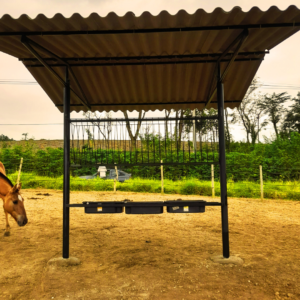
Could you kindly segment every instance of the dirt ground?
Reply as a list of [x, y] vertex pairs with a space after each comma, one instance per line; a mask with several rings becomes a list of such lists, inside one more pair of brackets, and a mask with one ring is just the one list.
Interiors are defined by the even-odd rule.
[[[0, 299], [124, 299], [300, 299], [300, 202], [294, 201], [239, 199], [229, 199], [229, 217], [231, 254], [239, 256], [244, 260], [243, 266], [223, 265], [211, 261], [211, 257], [222, 253], [220, 207], [207, 207], [204, 214], [179, 214], [143, 215], [110, 214], [106, 215], [85, 214], [83, 208], [71, 208], [70, 255], [80, 258], [81, 262], [80, 266], [64, 267], [54, 267], [46, 264], [52, 258], [61, 256], [62, 238], [62, 191], [40, 190], [23, 190], [29, 223], [21, 229], [10, 217], [11, 229], [11, 237], [4, 237], [5, 219], [2, 213], [0, 228]], [[136, 201], [188, 199], [212, 200], [206, 197], [132, 193], [119, 192], [115, 194], [111, 192], [72, 192], [71, 197], [72, 202], [132, 199]]]

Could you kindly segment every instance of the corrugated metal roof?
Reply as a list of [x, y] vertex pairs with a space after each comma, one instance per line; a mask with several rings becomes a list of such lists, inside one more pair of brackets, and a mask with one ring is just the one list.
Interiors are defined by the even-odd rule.
[[[95, 13], [85, 18], [76, 13], [68, 19], [59, 14], [50, 19], [43, 15], [38, 15], [34, 20], [23, 14], [17, 20], [6, 14], [0, 20], [0, 51], [22, 59], [35, 57], [21, 44], [21, 34], [30, 35], [30, 39], [64, 59], [74, 58], [68, 61], [80, 83], [85, 95], [93, 110], [151, 110], [169, 108], [202, 108], [207, 100], [215, 66], [211, 61], [216, 60], [215, 55], [220, 55], [245, 28], [249, 28], [249, 36], [239, 51], [246, 55], [239, 55], [233, 64], [224, 82], [225, 98], [225, 106], [232, 108], [238, 106], [257, 71], [264, 56], [263, 51], [271, 49], [299, 30], [300, 18], [300, 10], [295, 6], [290, 6], [284, 12], [273, 6], [265, 12], [256, 7], [244, 13], [239, 7], [234, 7], [229, 13], [217, 7], [211, 14], [199, 9], [193, 15], [181, 10], [174, 16], [165, 11], [156, 16], [146, 12], [137, 17], [131, 12], [119, 17], [114, 12], [102, 17]], [[54, 103], [62, 112], [62, 84], [44, 67], [38, 67], [39, 62], [26, 60], [24, 64]], [[76, 96], [71, 92], [71, 104], [74, 111], [86, 110]], [[161, 56], [190, 55], [201, 54], [202, 58], [189, 57], [177, 59], [177, 64], [167, 63], [177, 58], [160, 59]], [[53, 69], [63, 78], [65, 68], [59, 62], [46, 61], [53, 65]], [[80, 96], [80, 91], [72, 80], [71, 86]], [[44, 59], [51, 56], [37, 50]], [[128, 66], [126, 57], [135, 57]], [[86, 58], [86, 61], [76, 62], [75, 58]], [[222, 62], [220, 68], [225, 69], [227, 62]], [[216, 100], [215, 96], [212, 100], [213, 107]], [[98, 35], [93, 31], [102, 31]], [[155, 64], [162, 61], [166, 63]], [[209, 54], [206, 58], [203, 54]]]

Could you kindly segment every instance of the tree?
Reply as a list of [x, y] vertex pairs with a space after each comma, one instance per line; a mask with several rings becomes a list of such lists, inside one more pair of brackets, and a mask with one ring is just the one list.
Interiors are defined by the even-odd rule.
[[22, 135], [25, 137], [23, 138], [26, 142], [28, 134], [28, 133], [23, 133]]
[[13, 141], [13, 139], [8, 137], [8, 136], [1, 134], [0, 137], [0, 141]]
[[169, 138], [168, 127], [168, 120], [172, 111], [173, 110], [166, 110], [165, 108], [165, 134], [167, 139]]
[[292, 99], [293, 103], [294, 101], [293, 105], [290, 106], [291, 109], [288, 111], [286, 115], [283, 123], [282, 130], [284, 133], [288, 133], [295, 131], [299, 133], [300, 133], [300, 92], [298, 92], [297, 97]]
[[87, 135], [88, 135], [88, 142], [87, 146], [91, 148], [92, 148], [93, 144], [94, 137], [89, 128], [88, 128], [85, 130]]
[[127, 110], [123, 112], [125, 118], [126, 126], [129, 136], [131, 140], [131, 151], [136, 149], [137, 144], [136, 143], [139, 133], [141, 126], [141, 120], [145, 118], [145, 116], [146, 112], [140, 111], [138, 117], [137, 125], [135, 133], [133, 133], [131, 125], [129, 119]]
[[175, 113], [176, 120], [175, 123], [175, 130], [174, 132], [176, 144], [178, 149], [181, 149], [181, 144], [182, 136], [184, 125], [184, 119], [183, 119], [186, 114], [187, 110], [177, 110]]
[[264, 100], [259, 103], [259, 106], [263, 111], [265, 113], [269, 116], [270, 120], [273, 125], [276, 135], [277, 138], [279, 134], [278, 131], [278, 124], [282, 119], [286, 111], [283, 104], [288, 100], [290, 99], [290, 96], [285, 92], [281, 93], [277, 93], [279, 94], [273, 93], [270, 97], [269, 95], [265, 95]]
[[[91, 122], [98, 130], [104, 139], [106, 145], [106, 149], [109, 149], [110, 136], [112, 131], [112, 126], [113, 124], [111, 120], [112, 116], [110, 112], [109, 113], [105, 112], [103, 113], [87, 111], [83, 113], [83, 115], [86, 119], [91, 120]], [[89, 128], [86, 128], [85, 131], [87, 133], [89, 142], [90, 141], [94, 139], [94, 137], [92, 133], [91, 133]], [[105, 120], [104, 119], [108, 120], [105, 122], [101, 122], [101, 120]]]
[[[218, 127], [218, 120], [216, 119], [209, 120], [207, 119], [197, 119], [195, 123], [196, 128], [196, 132], [200, 133], [199, 134], [200, 148], [200, 152], [202, 152], [202, 146], [203, 139], [208, 139], [210, 135], [210, 137], [215, 144]], [[214, 116], [218, 114], [217, 110], [216, 110], [212, 108], [210, 110], [206, 109], [199, 111], [201, 110], [196, 109], [195, 112], [196, 117], [201, 117]], [[190, 133], [193, 128], [193, 123], [190, 119], [186, 119], [185, 121], [184, 119], [184, 132], [188, 134], [189, 133]], [[185, 115], [187, 117], [191, 117], [192, 115], [192, 111], [190, 110], [186, 110]]]
[[239, 123], [243, 125], [246, 132], [247, 143], [250, 143], [250, 138], [253, 145], [254, 145], [258, 138], [259, 132], [267, 125], [268, 121], [266, 120], [261, 121], [265, 108], [261, 106], [261, 104], [265, 96], [258, 94], [253, 93], [259, 86], [258, 80], [255, 78], [252, 82], [243, 100], [238, 108], [230, 115], [232, 118], [231, 122], [234, 124]]
[[229, 115], [228, 108], [225, 108], [225, 137], [226, 147], [229, 152], [230, 152], [230, 146], [231, 142], [233, 139], [232, 140], [232, 135], [230, 134], [229, 125], [228, 117]]

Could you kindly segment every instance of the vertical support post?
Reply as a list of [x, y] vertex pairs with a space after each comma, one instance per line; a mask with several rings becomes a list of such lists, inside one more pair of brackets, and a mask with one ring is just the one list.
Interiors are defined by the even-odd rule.
[[214, 166], [215, 165], [211, 164], [211, 179], [212, 193], [212, 198], [215, 198], [215, 193], [214, 178]]
[[[194, 153], [196, 153], [196, 121], [194, 118], [193, 123], [193, 143]], [[195, 117], [196, 117], [196, 112], [195, 108], [192, 112], [192, 116]]]
[[263, 178], [262, 165], [259, 166], [260, 172], [260, 187], [261, 195], [261, 199], [262, 201], [264, 197], [263, 186]]
[[217, 95], [218, 107], [219, 141], [219, 153], [220, 175], [221, 202], [221, 210], [222, 230], [223, 252], [223, 258], [229, 258], [230, 254], [229, 247], [229, 237], [228, 214], [227, 189], [226, 166], [225, 143], [224, 113], [224, 96], [223, 83], [221, 80], [221, 76], [220, 63], [218, 63], [217, 84]]
[[70, 218], [69, 220], [70, 214], [70, 208], [67, 206], [70, 202], [70, 91], [69, 72], [68, 67], [66, 67], [65, 74], [65, 82], [63, 103], [64, 105], [64, 166], [63, 189], [63, 258], [65, 259], [69, 258], [69, 238]]
[[164, 181], [163, 168], [163, 164], [162, 166], [163, 160], [161, 160], [161, 193], [164, 194]]

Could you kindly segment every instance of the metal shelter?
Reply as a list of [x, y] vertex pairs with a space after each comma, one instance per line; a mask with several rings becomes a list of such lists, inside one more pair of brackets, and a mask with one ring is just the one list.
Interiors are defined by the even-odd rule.
[[70, 124], [75, 121], [70, 119], [70, 111], [95, 111], [185, 109], [203, 109], [209, 107], [218, 108], [221, 198], [220, 202], [222, 221], [223, 257], [229, 258], [229, 242], [224, 123], [224, 108], [228, 107], [233, 108], [239, 105], [266, 54], [274, 47], [295, 33], [300, 29], [300, 10], [294, 5], [282, 11], [272, 5], [266, 12], [254, 7], [245, 13], [238, 6], [227, 12], [217, 7], [211, 14], [199, 9], [192, 15], [182, 10], [173, 16], [164, 10], [156, 17], [147, 12], [137, 17], [131, 12], [121, 17], [112, 12], [103, 18], [94, 13], [85, 19], [77, 13], [68, 19], [57, 13], [52, 19], [40, 14], [34, 20], [23, 14], [17, 20], [5, 14], [0, 20], [0, 51], [16, 57], [21, 61], [44, 90], [57, 108], [64, 113], [64, 181], [63, 204], [63, 258], [69, 258], [69, 221], [70, 207], [75, 207], [70, 202]]

